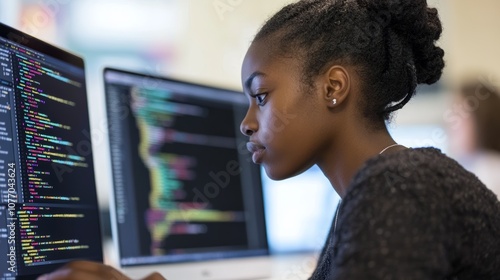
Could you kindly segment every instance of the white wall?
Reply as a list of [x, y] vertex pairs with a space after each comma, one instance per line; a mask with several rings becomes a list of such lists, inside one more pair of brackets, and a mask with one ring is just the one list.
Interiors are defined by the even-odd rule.
[[494, 0], [478, 0], [474, 1], [464, 0], [452, 0], [450, 4], [450, 16], [445, 23], [449, 33], [449, 44], [446, 50], [448, 54], [448, 66], [450, 75], [459, 76], [468, 72], [483, 72], [500, 77], [500, 1]]

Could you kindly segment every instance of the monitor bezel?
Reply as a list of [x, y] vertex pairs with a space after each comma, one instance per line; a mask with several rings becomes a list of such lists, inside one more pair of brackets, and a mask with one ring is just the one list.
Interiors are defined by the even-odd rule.
[[51, 56], [78, 67], [84, 69], [84, 62], [83, 58], [69, 51], [62, 48], [41, 40], [14, 28], [4, 24], [0, 22], [0, 36], [8, 40], [35, 50], [48, 56]]

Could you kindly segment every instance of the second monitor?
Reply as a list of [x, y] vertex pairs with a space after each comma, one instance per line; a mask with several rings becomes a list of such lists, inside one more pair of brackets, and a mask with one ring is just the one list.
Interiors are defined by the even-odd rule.
[[[162, 78], [110, 69], [106, 69], [104, 74], [114, 188], [114, 227], [119, 249], [119, 259], [121, 267], [152, 265], [234, 259], [268, 255], [268, 250], [259, 166], [253, 164], [245, 145], [247, 140], [239, 131], [239, 125], [246, 112], [248, 102], [242, 93]], [[245, 268], [213, 271], [205, 264], [201, 266], [192, 266], [188, 271], [178, 272], [182, 279], [212, 279], [219, 274], [228, 279], [248, 278], [253, 275], [244, 275]], [[175, 280], [174, 270], [182, 266], [177, 265], [165, 271], [165, 276]], [[247, 268], [262, 276], [265, 272], [245, 263]], [[231, 270], [241, 275], [231, 275]]]

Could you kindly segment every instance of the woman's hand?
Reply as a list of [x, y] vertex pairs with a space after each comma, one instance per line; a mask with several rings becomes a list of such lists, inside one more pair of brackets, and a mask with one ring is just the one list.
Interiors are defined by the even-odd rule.
[[[110, 266], [99, 263], [87, 261], [76, 261], [70, 263], [51, 273], [43, 275], [37, 278], [37, 280], [132, 280], [129, 278], [116, 269]], [[142, 279], [145, 280], [167, 280], [158, 273], [153, 273]]]

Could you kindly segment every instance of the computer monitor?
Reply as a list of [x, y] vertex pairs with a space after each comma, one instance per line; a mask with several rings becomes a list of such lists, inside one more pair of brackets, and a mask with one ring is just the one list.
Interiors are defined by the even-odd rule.
[[80, 259], [102, 261], [101, 237], [92, 152], [83, 59], [4, 25], [0, 23], [0, 279], [34, 279], [39, 275], [51, 271], [69, 261]]
[[242, 93], [175, 80], [112, 69], [105, 69], [104, 76], [113, 180], [113, 199], [111, 203], [113, 236], [119, 251], [119, 263], [123, 270], [132, 277], [139, 277], [158, 269], [170, 280], [183, 279], [251, 279], [269, 275], [268, 250], [259, 167], [253, 163], [245, 145], [248, 140], [239, 131], [240, 123], [246, 113], [247, 101]]

